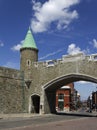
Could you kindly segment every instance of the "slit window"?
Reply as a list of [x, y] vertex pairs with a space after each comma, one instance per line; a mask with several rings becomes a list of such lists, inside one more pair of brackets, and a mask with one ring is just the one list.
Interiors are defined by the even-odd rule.
[[27, 60], [27, 66], [31, 66], [31, 61], [29, 60]]

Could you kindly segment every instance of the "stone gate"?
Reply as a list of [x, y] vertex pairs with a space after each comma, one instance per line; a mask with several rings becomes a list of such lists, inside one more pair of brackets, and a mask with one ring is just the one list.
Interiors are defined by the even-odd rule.
[[[75, 55], [65, 55], [61, 57], [63, 58], [56, 60], [50, 60], [42, 62], [38, 62], [38, 50], [31, 32], [31, 30], [28, 30], [24, 43], [20, 50], [21, 59], [20, 60], [20, 70], [15, 71], [14, 69], [12, 74], [11, 69], [7, 72], [8, 76], [6, 78], [6, 74], [1, 73], [0, 78], [0, 87], [3, 89], [2, 87], [5, 86], [6, 89], [5, 90], [7, 94], [8, 85], [12, 87], [9, 87], [9, 90], [15, 86], [14, 91], [9, 91], [8, 90], [9, 94], [5, 95], [5, 101], [1, 98], [0, 97], [0, 101], [1, 105], [4, 101], [4, 105], [2, 105], [2, 110], [0, 107], [0, 112], [3, 113], [21, 112], [38, 113], [42, 114], [45, 113], [55, 113], [55, 95], [56, 89], [57, 89], [69, 83], [82, 80], [97, 83], [97, 54], [87, 55], [86, 55], [82, 53]], [[13, 98], [12, 102], [6, 98], [9, 97], [10, 94], [10, 99]], [[10, 105], [10, 109], [8, 109], [9, 107], [5, 105], [8, 104], [8, 101]], [[5, 85], [1, 85], [4, 84], [4, 79], [7, 79], [7, 82], [5, 82]], [[0, 95], [2, 97], [3, 94], [1, 90]], [[18, 95], [17, 99], [16, 100], [16, 96], [13, 94]], [[5, 68], [3, 70], [5, 69], [4, 73], [7, 69]], [[11, 71], [11, 75], [9, 75], [10, 73]], [[12, 83], [10, 82], [13, 81]], [[17, 104], [15, 103], [18, 102]]]
[[77, 54], [79, 55], [69, 56], [63, 56], [62, 59], [58, 60], [54, 60], [43, 62], [34, 62], [32, 66], [32, 71], [31, 73], [33, 77], [31, 81], [30, 92], [31, 92], [30, 96], [31, 95], [33, 91], [33, 94], [39, 94], [40, 96], [40, 112], [44, 113], [55, 112], [55, 95], [56, 89], [57, 89], [69, 83], [82, 80], [97, 83], [97, 62], [95, 58], [96, 58], [96, 53], [95, 55], [87, 56], [83, 55], [85, 54]]

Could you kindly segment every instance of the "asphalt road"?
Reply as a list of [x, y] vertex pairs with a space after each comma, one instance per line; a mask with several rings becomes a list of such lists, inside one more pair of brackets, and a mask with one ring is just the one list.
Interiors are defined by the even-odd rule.
[[86, 118], [82, 118], [70, 120], [66, 120], [62, 121], [58, 122], [60, 121], [55, 122], [42, 125], [35, 126], [31, 126], [25, 127], [20, 129], [20, 128], [14, 130], [97, 130], [97, 117], [88, 117]]
[[45, 115], [43, 116], [39, 116], [27, 118], [14, 118], [4, 119], [0, 119], [0, 130], [7, 130], [11, 129], [12, 130], [16, 129], [20, 130], [24, 130], [24, 128], [28, 130], [27, 126], [28, 127], [30, 127], [30, 126], [34, 128], [35, 127], [42, 126], [50, 124], [53, 124], [57, 122], [58, 123], [67, 121], [76, 120], [83, 119], [83, 117], [77, 116], [73, 116], [59, 115]]

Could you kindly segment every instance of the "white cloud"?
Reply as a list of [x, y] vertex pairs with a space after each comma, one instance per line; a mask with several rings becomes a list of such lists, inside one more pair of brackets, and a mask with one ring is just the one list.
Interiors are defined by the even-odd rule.
[[84, 81], [80, 81], [77, 83], [84, 84], [90, 83], [91, 82]]
[[76, 55], [74, 54], [82, 53], [84, 51], [80, 51], [82, 50], [73, 43], [69, 45], [68, 48], [67, 53], [71, 55]]
[[90, 54], [90, 49], [88, 48], [85, 49], [87, 50], [83, 50], [83, 53], [87, 55], [88, 54]]
[[42, 60], [54, 55], [55, 55], [63, 51], [63, 49], [61, 50], [61, 49], [54, 52], [48, 54], [44, 56], [39, 58], [39, 60]]
[[1, 40], [0, 42], [0, 47], [3, 47], [4, 45], [4, 44]]
[[19, 51], [21, 47], [21, 44], [16, 44], [18, 45], [14, 45], [11, 49], [14, 51]]
[[95, 39], [93, 39], [93, 44], [94, 48], [97, 48], [97, 40]]
[[13, 51], [19, 51], [22, 45], [24, 40], [23, 39], [20, 43], [20, 44], [15, 45], [10, 49]]
[[32, 9], [33, 7], [34, 14], [34, 18], [32, 18], [31, 23], [31, 27], [33, 31], [33, 32], [37, 33], [38, 32], [42, 32], [47, 31], [51, 24], [55, 22], [56, 22], [57, 29], [63, 29], [67, 28], [70, 23], [75, 19], [78, 18], [78, 14], [76, 10], [71, 11], [70, 8], [72, 6], [79, 3], [81, 1], [79, 0], [61, 0], [61, 3], [60, 0], [50, 0], [46, 1], [43, 5], [41, 2], [35, 2], [35, 0], [32, 0], [33, 5]]

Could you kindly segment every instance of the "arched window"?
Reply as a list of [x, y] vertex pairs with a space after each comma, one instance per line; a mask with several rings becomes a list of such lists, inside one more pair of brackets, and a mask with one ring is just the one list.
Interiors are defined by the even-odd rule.
[[27, 66], [31, 66], [31, 60], [27, 60]]

